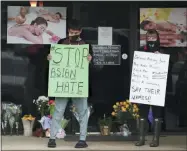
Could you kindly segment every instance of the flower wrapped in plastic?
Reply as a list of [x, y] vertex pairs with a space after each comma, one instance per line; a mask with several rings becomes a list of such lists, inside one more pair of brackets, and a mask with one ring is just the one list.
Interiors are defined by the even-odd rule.
[[[76, 107], [77, 106], [73, 105], [72, 104], [71, 111], [79, 123], [79, 121], [80, 121], [78, 112], [77, 111]], [[93, 107], [92, 105], [89, 105], [85, 113], [86, 114], [88, 114], [87, 118], [88, 117], [89, 120], [90, 115], [94, 112]]]
[[15, 126], [16, 124], [16, 132], [18, 136], [19, 131], [18, 133], [19, 125], [19, 120], [20, 122], [22, 112], [21, 105], [17, 105], [13, 103], [9, 102], [2, 102], [2, 122], [1, 124], [4, 135], [7, 133], [8, 124], [9, 124], [10, 130], [10, 135], [14, 134], [13, 133], [14, 124]]
[[[55, 101], [53, 100], [49, 100], [47, 104], [44, 104], [48, 107], [49, 115], [42, 116], [40, 120], [39, 121], [42, 127], [42, 128], [45, 132], [46, 137], [50, 137], [50, 130], [52, 122], [52, 120], [55, 108]], [[65, 131], [64, 129], [66, 128], [69, 122], [69, 120], [62, 118], [61, 124], [60, 124], [58, 128], [58, 132], [56, 136], [56, 137], [60, 139], [60, 138], [64, 138], [66, 136]]]

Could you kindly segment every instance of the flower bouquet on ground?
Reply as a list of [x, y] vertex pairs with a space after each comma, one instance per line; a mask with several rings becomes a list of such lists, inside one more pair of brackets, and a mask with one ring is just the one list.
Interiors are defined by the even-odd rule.
[[22, 117], [22, 121], [24, 130], [24, 136], [32, 136], [32, 132], [35, 119], [36, 118], [31, 115], [25, 115]]
[[43, 137], [45, 134], [45, 128], [43, 127], [44, 123], [49, 125], [48, 122], [49, 120], [50, 122], [50, 118], [47, 116], [46, 115], [48, 114], [49, 110], [49, 106], [48, 104], [49, 98], [45, 96], [40, 96], [36, 99], [38, 100], [33, 100], [33, 103], [36, 104], [37, 108], [38, 111], [41, 117], [41, 119], [37, 121], [40, 122], [41, 126], [41, 128], [37, 128], [35, 132], [34, 131], [34, 136], [41, 137]]
[[[50, 132], [52, 121], [53, 116], [55, 108], [55, 101], [53, 100], [48, 100], [48, 98], [44, 96], [40, 96], [36, 102], [34, 99], [34, 103], [36, 104], [41, 115], [41, 119], [39, 120], [38, 120], [41, 125], [42, 128], [36, 130], [35, 135], [35, 136], [40, 137], [44, 136], [42, 134], [42, 133], [46, 133], [44, 134], [46, 137], [50, 137]], [[59, 129], [57, 134], [56, 137], [59, 138], [64, 138], [66, 134], [65, 133], [64, 129], [65, 129], [69, 121], [70, 120], [62, 119], [61, 124], [58, 129]]]
[[[83, 110], [83, 115], [84, 117], [87, 113], [87, 121], [89, 121], [89, 119], [92, 113], [94, 112], [93, 107], [91, 104], [89, 104], [86, 110], [85, 109], [85, 113]], [[70, 108], [70, 110], [74, 116], [76, 120], [80, 123], [80, 118], [78, 117], [80, 117], [77, 109], [75, 105], [72, 105]]]
[[10, 135], [14, 134], [13, 133], [14, 126], [15, 126], [17, 135], [19, 135], [19, 125], [20, 127], [19, 123], [21, 119], [22, 109], [21, 110], [21, 105], [17, 105], [13, 103], [9, 102], [2, 102], [2, 107], [1, 105], [2, 109], [1, 112], [2, 120], [1, 124], [4, 136], [5, 134], [6, 136], [8, 125], [10, 128]]
[[127, 136], [131, 134], [131, 133], [129, 129], [129, 121], [134, 121], [136, 122], [139, 117], [139, 109], [137, 105], [135, 104], [133, 104], [127, 100], [126, 101], [120, 102], [118, 102], [114, 105], [113, 106], [114, 111], [112, 112], [112, 116], [114, 116], [116, 120], [120, 125], [121, 123], [120, 129], [120, 133], [121, 131], [122, 135]]
[[[70, 120], [68, 120], [64, 118], [63, 118], [60, 125], [58, 129], [58, 133], [57, 133], [56, 137], [60, 139], [60, 138], [64, 138], [66, 135], [65, 130], [64, 130], [67, 126]], [[54, 100], [50, 100], [48, 103], [49, 105], [50, 116], [48, 116], [52, 119], [54, 114], [55, 106], [55, 101]], [[46, 137], [50, 137], [50, 127], [49, 127], [46, 132]], [[50, 125], [51, 127], [51, 122]]]
[[33, 100], [33, 103], [36, 104], [37, 108], [37, 109], [39, 112], [41, 116], [41, 119], [48, 111], [48, 104], [49, 98], [45, 96], [39, 96], [37, 100]]

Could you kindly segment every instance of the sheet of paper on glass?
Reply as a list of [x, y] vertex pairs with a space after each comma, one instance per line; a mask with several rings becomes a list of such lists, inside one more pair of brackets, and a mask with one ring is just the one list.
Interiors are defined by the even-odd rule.
[[111, 27], [98, 27], [98, 45], [112, 45], [113, 35], [113, 28]]
[[132, 70], [131, 81], [130, 92], [130, 96], [129, 98], [130, 102], [141, 104], [145, 104], [159, 106], [165, 106], [165, 100], [166, 88], [168, 71], [169, 57], [169, 55], [163, 54], [157, 54], [145, 52], [141, 52], [135, 51], [134, 56]]
[[49, 73], [48, 92], [48, 96], [53, 97], [88, 97], [88, 71], [89, 63], [87, 59], [87, 57], [89, 53], [89, 45], [66, 45], [53, 44], [51, 47], [50, 54], [52, 55], [52, 59], [50, 60], [49, 67]]

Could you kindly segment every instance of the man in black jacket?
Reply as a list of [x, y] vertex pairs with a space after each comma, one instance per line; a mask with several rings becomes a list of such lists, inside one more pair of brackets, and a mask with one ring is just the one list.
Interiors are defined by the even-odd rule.
[[[145, 144], [145, 140], [146, 126], [147, 125], [146, 123], [148, 115], [150, 109], [152, 109], [152, 111], [154, 119], [154, 134], [152, 142], [150, 143], [150, 147], [155, 147], [159, 146], [159, 141], [161, 126], [162, 111], [162, 107], [156, 106], [151, 106], [143, 104], [141, 104], [139, 105], [140, 111], [140, 119], [139, 136], [140, 134], [139, 141], [134, 145], [139, 146], [141, 146]], [[155, 30], [148, 30], [146, 34], [146, 45], [138, 50], [141, 51], [157, 53], [162, 53], [162, 51], [160, 47], [160, 43], [159, 36], [158, 32]]]
[[[87, 109], [88, 107], [87, 98], [71, 98], [77, 109], [79, 115], [80, 121], [79, 119], [80, 129], [80, 138], [79, 142], [75, 145], [75, 148], [84, 148], [88, 147], [86, 140], [87, 131], [88, 119]], [[57, 98], [56, 96], [55, 101], [55, 109], [54, 114], [52, 120], [51, 130], [49, 142], [48, 143], [48, 147], [56, 147], [55, 139], [58, 131], [58, 128], [64, 114], [65, 109], [70, 98]], [[71, 45], [78, 45], [85, 44], [85, 43], [80, 37], [81, 32], [82, 30], [80, 25], [78, 21], [76, 20], [72, 20], [69, 25], [68, 27], [68, 31], [69, 35], [67, 38], [59, 40], [58, 44]], [[88, 61], [91, 61], [92, 57], [91, 55], [88, 55]], [[52, 56], [49, 53], [48, 57], [48, 60], [51, 60]]]

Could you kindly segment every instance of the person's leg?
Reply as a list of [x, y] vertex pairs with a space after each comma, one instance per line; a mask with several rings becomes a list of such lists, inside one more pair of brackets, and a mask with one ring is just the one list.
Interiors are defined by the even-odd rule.
[[54, 113], [52, 117], [52, 121], [50, 133], [50, 138], [48, 143], [48, 147], [56, 147], [56, 145], [55, 141], [56, 135], [58, 131], [60, 126], [59, 126], [64, 114], [65, 109], [68, 101], [68, 98], [55, 98], [55, 108]]
[[76, 108], [79, 115], [79, 119], [80, 131], [80, 141], [76, 144], [75, 148], [84, 148], [88, 146], [86, 143], [87, 130], [88, 124], [88, 115], [87, 111], [88, 107], [87, 98], [73, 98], [73, 102]]
[[135, 143], [136, 146], [143, 146], [145, 143], [145, 136], [147, 129], [147, 120], [149, 109], [149, 105], [140, 104], [139, 107], [140, 118], [139, 123], [139, 138], [138, 142]]
[[159, 145], [159, 140], [161, 128], [162, 118], [162, 110], [163, 108], [158, 106], [154, 106], [152, 107], [154, 118], [154, 133], [152, 142], [150, 143], [150, 147], [158, 147]]

